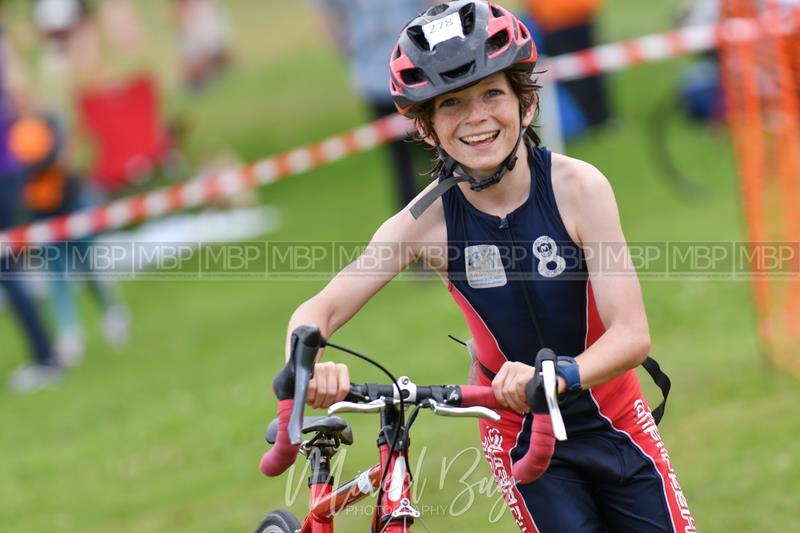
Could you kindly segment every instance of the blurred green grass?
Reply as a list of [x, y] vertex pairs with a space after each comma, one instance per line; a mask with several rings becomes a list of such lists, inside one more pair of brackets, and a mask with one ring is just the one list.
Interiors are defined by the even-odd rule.
[[[251, 531], [266, 511], [284, 504], [287, 480], [265, 480], [258, 471], [263, 429], [276, 410], [269, 383], [281, 364], [285, 325], [293, 308], [323, 286], [324, 280], [306, 281], [133, 281], [122, 285], [135, 319], [133, 341], [120, 353], [109, 353], [99, 336], [96, 312], [87, 300], [81, 302], [89, 327], [89, 356], [58, 389], [22, 398], [0, 391], [0, 452], [4, 464], [0, 478], [0, 526], [7, 532]], [[796, 414], [800, 385], [773, 368], [758, 352], [748, 283], [727, 281], [645, 280], [643, 284], [655, 355], [673, 379], [673, 389], [662, 433], [701, 531], [791, 531], [797, 515], [800, 423]], [[189, 155], [198, 162], [225, 148], [251, 160], [298, 146], [362, 123], [368, 114], [351, 91], [336, 52], [323, 40], [304, 3], [230, 2], [237, 33], [237, 68], [206, 93], [190, 98], [171, 92], [169, 111], [190, 117]], [[647, 114], [669, 94], [684, 61], [672, 61], [630, 70], [612, 77], [618, 124], [571, 146], [570, 154], [598, 165], [614, 184], [629, 241], [739, 240], [744, 237], [734, 166], [727, 138], [682, 122], [670, 127], [670, 149], [681, 157], [681, 166], [704, 184], [709, 197], [695, 204], [677, 198], [657, 176], [645, 144]], [[337, 341], [375, 356], [396, 373], [406, 373], [419, 382], [463, 381], [468, 358], [445, 334], [466, 335], [462, 318], [439, 283], [399, 281], [391, 284], [336, 336]], [[260, 190], [260, 198], [280, 210], [283, 226], [264, 238], [273, 241], [366, 240], [394, 206], [386, 152], [375, 149]], [[421, 503], [432, 507], [464, 504], [467, 486], [490, 475], [482, 462], [463, 481], [458, 478], [472, 463], [470, 452], [460, 456], [440, 487], [442, 463], [477, 445], [475, 422], [434, 419], [423, 413], [415, 426], [412, 465], [424, 456], [418, 480], [427, 482]], [[659, 3], [620, 0], [609, 3], [603, 18], [606, 41], [667, 29], [674, 1]], [[480, 496], [475, 488], [473, 507], [456, 518], [437, 511], [423, 519], [433, 531], [483, 531], [496, 497]], [[351, 475], [374, 462], [375, 418], [350, 416], [357, 442], [347, 453], [344, 475]], [[0, 317], [4, 356], [0, 361], [0, 376], [23, 362], [24, 347], [10, 315]], [[382, 379], [374, 370], [357, 361], [350, 366], [354, 380]], [[366, 518], [347, 514], [340, 523], [343, 531], [365, 530]], [[142, 2], [148, 20], [161, 21], [163, 2]], [[302, 514], [304, 481], [295, 479], [301, 494], [291, 509]], [[174, 87], [174, 75], [162, 65], [167, 87]], [[507, 512], [500, 521], [504, 530], [514, 530]], [[153, 45], [168, 46], [168, 37], [160, 36]]]

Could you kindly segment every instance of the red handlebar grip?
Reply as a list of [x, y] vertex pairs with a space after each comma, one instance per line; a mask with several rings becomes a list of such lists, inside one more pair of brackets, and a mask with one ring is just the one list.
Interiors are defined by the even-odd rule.
[[482, 406], [491, 409], [501, 409], [502, 407], [497, 401], [492, 388], [493, 387], [485, 386], [464, 385], [460, 387], [462, 397], [461, 406], [465, 407], [476, 406]]
[[[526, 455], [512, 466], [512, 473], [515, 480], [523, 484], [531, 483], [537, 479], [548, 469], [555, 447], [555, 437], [553, 431], [551, 418], [549, 414], [534, 414], [533, 421], [530, 446]], [[492, 388], [487, 386], [461, 386], [462, 406], [482, 406], [492, 409], [502, 409], [495, 396]]]
[[550, 414], [534, 414], [529, 450], [523, 458], [512, 465], [512, 475], [517, 482], [527, 484], [536, 480], [548, 469], [555, 447], [555, 437], [553, 432]]
[[263, 455], [260, 464], [260, 469], [263, 474], [270, 477], [278, 476], [294, 464], [299, 449], [299, 445], [292, 445], [289, 440], [288, 427], [290, 417], [294, 402], [293, 398], [279, 401], [278, 409], [279, 427], [275, 445]]

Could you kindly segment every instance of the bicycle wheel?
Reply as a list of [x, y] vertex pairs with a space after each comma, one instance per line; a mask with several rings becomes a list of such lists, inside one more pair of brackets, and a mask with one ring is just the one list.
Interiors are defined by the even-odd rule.
[[269, 513], [262, 521], [254, 533], [296, 533], [301, 527], [299, 520], [290, 512], [286, 510], [277, 510]]

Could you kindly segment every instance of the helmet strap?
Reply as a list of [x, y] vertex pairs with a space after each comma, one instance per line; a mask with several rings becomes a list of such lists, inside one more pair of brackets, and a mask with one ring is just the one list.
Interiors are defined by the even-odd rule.
[[506, 173], [514, 168], [518, 159], [517, 151], [527, 128], [522, 125], [523, 114], [520, 112], [520, 132], [512, 150], [492, 175], [482, 179], [475, 179], [466, 172], [460, 163], [450, 156], [441, 146], [437, 146], [437, 154], [445, 166], [438, 184], [426, 194], [419, 199], [409, 210], [415, 219], [419, 218], [428, 207], [448, 190], [460, 182], [468, 182], [472, 191], [480, 191], [499, 182]]
[[513, 148], [494, 173], [486, 178], [478, 179], [474, 178], [467, 173], [461, 165], [439, 146], [437, 149], [440, 159], [444, 162], [444, 176], [449, 177], [454, 175], [459, 176], [463, 176], [463, 181], [468, 181], [471, 189], [474, 191], [480, 191], [501, 181], [502, 177], [509, 171], [513, 170], [518, 159], [517, 152], [519, 146], [524, 136], [525, 128], [520, 127], [520, 132]]

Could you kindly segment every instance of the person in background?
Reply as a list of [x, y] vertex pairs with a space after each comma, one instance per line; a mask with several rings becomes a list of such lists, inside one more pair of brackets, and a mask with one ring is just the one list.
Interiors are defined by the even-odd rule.
[[83, 0], [39, 0], [34, 5], [33, 20], [46, 48], [52, 51], [49, 69], [42, 68], [39, 86], [47, 89], [42, 92], [51, 93], [50, 86], [56, 86], [61, 92], [60, 98], [48, 97], [46, 109], [67, 125], [69, 169], [82, 170], [97, 199], [126, 195], [144, 187], [173, 161], [174, 143], [163, 113], [162, 97], [157, 76], [145, 53], [145, 38], [135, 4], [128, 0], [107, 0], [98, 4], [90, 4]]
[[178, 32], [184, 87], [190, 91], [201, 90], [218, 78], [231, 61], [230, 41], [231, 37], [231, 28], [227, 13], [217, 0], [174, 0], [175, 20]]
[[[103, 335], [110, 346], [117, 347], [125, 343], [129, 338], [130, 320], [116, 285], [112, 281], [93, 269], [92, 258], [93, 237], [48, 244], [46, 249], [48, 281], [57, 330], [55, 347], [61, 364], [73, 365], [83, 356], [85, 347], [84, 331], [73, 293], [77, 280], [69, 276], [76, 275], [85, 278], [90, 291], [101, 307]], [[25, 178], [22, 199], [24, 210], [36, 220], [65, 215], [92, 205], [92, 196], [81, 177], [70, 170], [64, 154], [65, 139], [56, 118], [42, 113], [30, 113], [14, 121], [9, 132], [9, 145], [15, 158], [20, 164]]]
[[[0, 284], [26, 336], [30, 349], [30, 363], [13, 371], [9, 377], [8, 386], [13, 392], [26, 393], [52, 385], [62, 377], [64, 371], [55, 355], [40, 315], [24, 281], [16, 270], [17, 258], [22, 257], [0, 249]], [[10, 46], [3, 33], [2, 22], [0, 20], [0, 230], [8, 229], [19, 222], [22, 181], [23, 177], [22, 170], [11, 154], [8, 143], [9, 128], [16, 113], [30, 104], [28, 93], [15, 62]]]
[[[541, 31], [542, 51], [547, 56], [555, 56], [587, 49], [596, 45], [595, 29], [597, 15], [603, 4], [603, 0], [525, 0], [525, 6], [532, 19]], [[569, 94], [579, 107], [589, 127], [605, 125], [612, 116], [611, 106], [604, 76], [600, 74], [564, 82]]]
[[[33, 5], [33, 22], [41, 38], [39, 86], [44, 88], [40, 97], [41, 105], [16, 121], [11, 130], [12, 147], [23, 167], [26, 178], [23, 199], [25, 209], [35, 220], [64, 215], [103, 202], [103, 193], [77, 170], [86, 163], [81, 162], [80, 143], [75, 142], [78, 130], [73, 111], [74, 94], [86, 85], [113, 83], [116, 72], [106, 67], [108, 61], [101, 50], [101, 28], [114, 38], [107, 40], [108, 47], [119, 57], [135, 52], [140, 48], [142, 37], [136, 14], [130, 0], [108, 0], [96, 11], [84, 0], [37, 0]], [[74, 364], [83, 356], [85, 348], [84, 328], [74, 298], [75, 280], [68, 277], [73, 272], [86, 280], [91, 293], [100, 306], [102, 315], [102, 332], [108, 344], [116, 348], [129, 339], [130, 317], [115, 284], [92, 270], [92, 265], [75, 258], [89, 257], [94, 237], [52, 244], [48, 247], [54, 259], [49, 265], [49, 287], [57, 331], [55, 348], [61, 362], [68, 365]]]
[[[396, 109], [386, 89], [389, 83], [389, 73], [386, 63], [397, 38], [398, 21], [408, 20], [438, 2], [429, 0], [314, 0], [319, 9], [324, 27], [343, 53], [347, 60], [353, 85], [370, 108], [376, 119], [396, 113]], [[418, 191], [417, 176], [427, 171], [429, 157], [421, 146], [406, 139], [400, 139], [391, 143], [390, 148], [399, 206], [404, 206], [413, 199]]]

